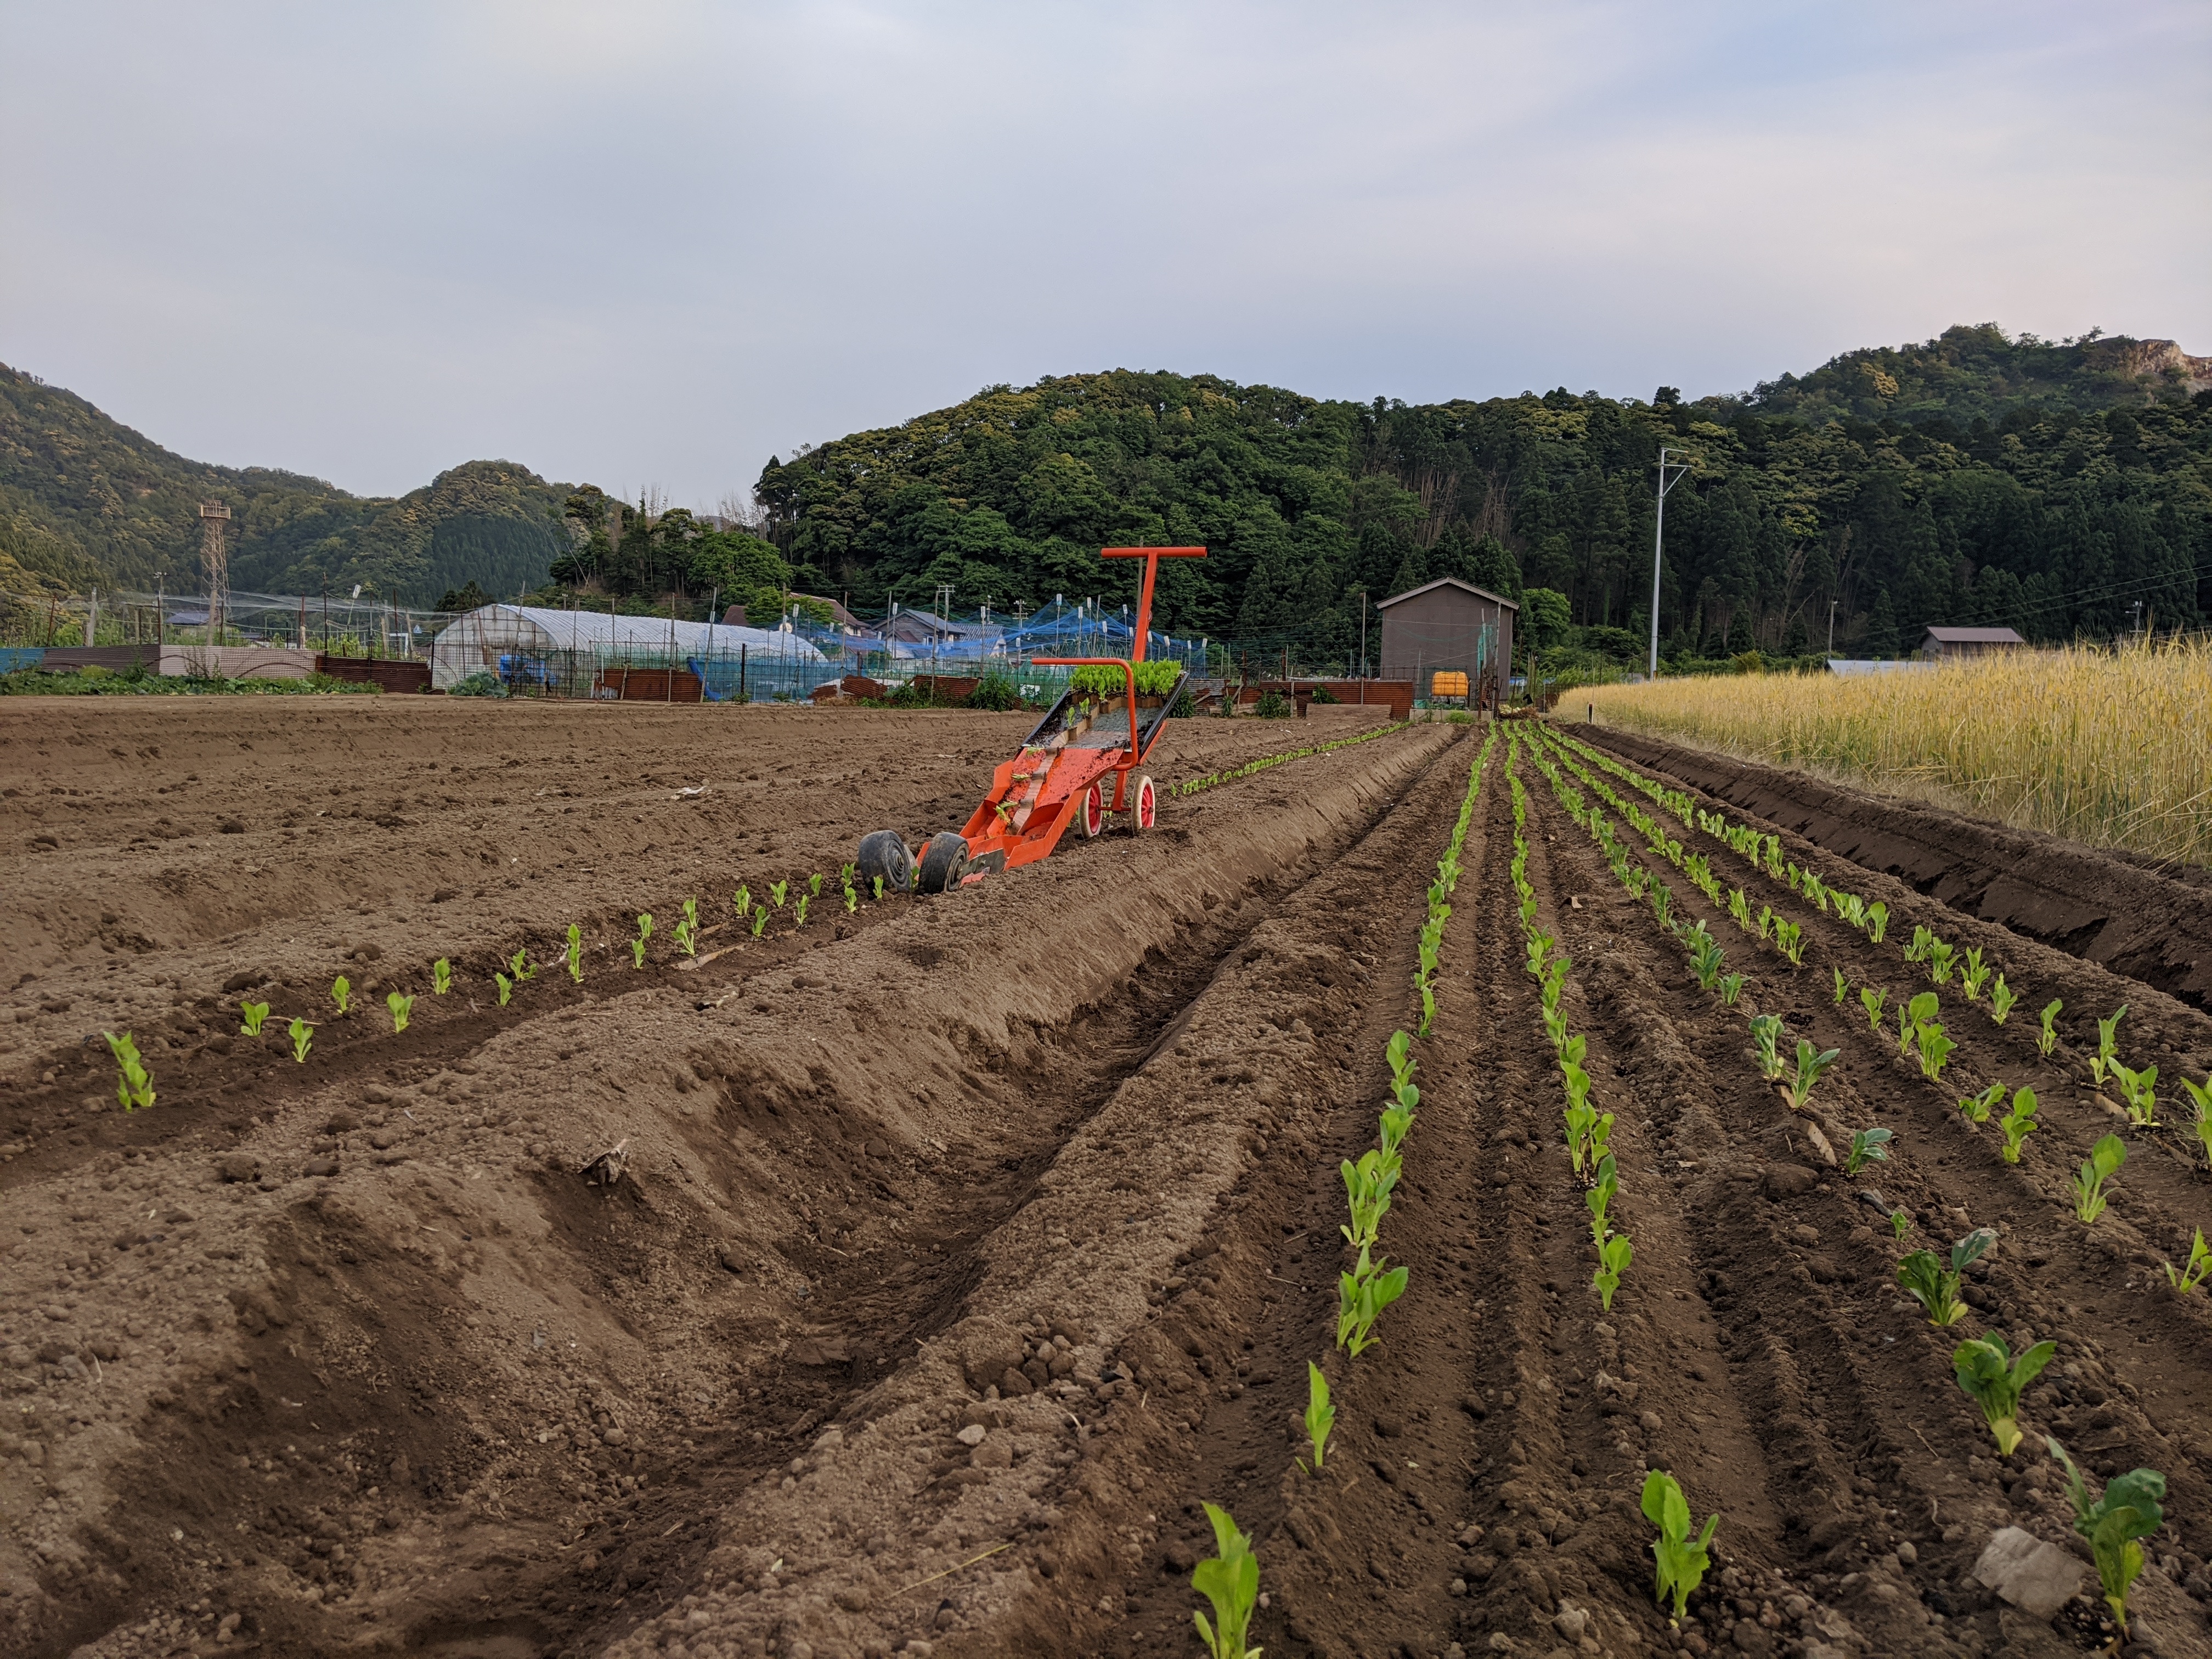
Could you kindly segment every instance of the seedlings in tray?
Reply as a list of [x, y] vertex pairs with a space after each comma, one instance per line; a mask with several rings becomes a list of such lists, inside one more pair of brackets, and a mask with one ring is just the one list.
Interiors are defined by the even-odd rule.
[[1771, 1083], [1779, 1082], [1786, 1067], [1778, 1047], [1784, 1024], [1778, 1016], [1761, 1014], [1753, 1016], [1749, 1023], [1749, 1030], [1754, 1044], [1753, 1056], [1758, 1060], [1765, 1079]]
[[1993, 1023], [2001, 1025], [2004, 1024], [2013, 1006], [2016, 1005], [2018, 999], [2008, 986], [2002, 974], [1998, 973], [1991, 994], [1990, 1017]]
[[2128, 1590], [2142, 1569], [2144, 1559], [2139, 1539], [2153, 1534], [2164, 1522], [2165, 1478], [2154, 1470], [2140, 1467], [2108, 1482], [2100, 1498], [2092, 1502], [2081, 1475], [2059, 1442], [2055, 1437], [2046, 1438], [2046, 1449], [2067, 1470], [2069, 1495], [2075, 1511], [2075, 1529], [2088, 1540], [2106, 1601], [2113, 1611], [2124, 1643], [2129, 1635], [2126, 1609]]
[[695, 896], [684, 900], [684, 918], [677, 926], [674, 934], [678, 947], [685, 956], [696, 956], [698, 932], [698, 902]]
[[1741, 972], [1723, 975], [1719, 982], [1725, 1006], [1735, 1006], [1741, 989], [1747, 978]]
[[1410, 1274], [1407, 1267], [1384, 1268], [1385, 1258], [1373, 1260], [1364, 1246], [1352, 1271], [1340, 1274], [1340, 1304], [1336, 1346], [1347, 1348], [1355, 1358], [1378, 1340], [1370, 1334], [1379, 1314], [1402, 1294]]
[[738, 920], [743, 921], [748, 918], [752, 904], [752, 901], [749, 887], [741, 884], [733, 896], [733, 902]]
[[449, 960], [441, 957], [433, 963], [433, 994], [441, 996], [449, 993], [452, 984], [452, 975]]
[[1685, 1613], [1687, 1597], [1696, 1591], [1711, 1564], [1708, 1548], [1719, 1521], [1717, 1512], [1710, 1516], [1698, 1537], [1691, 1539], [1692, 1516], [1684, 1495], [1675, 1478], [1662, 1469], [1650, 1472], [1641, 1495], [1641, 1511], [1660, 1534], [1651, 1546], [1656, 1562], [1656, 1599], [1663, 1608], [1671, 1599], [1673, 1620], [1678, 1624]]
[[1208, 1659], [1259, 1659], [1260, 1649], [1247, 1649], [1245, 1644], [1258, 1592], [1259, 1566], [1249, 1538], [1240, 1531], [1228, 1512], [1208, 1502], [1204, 1506], [1217, 1541], [1217, 1556], [1198, 1562], [1191, 1583], [1212, 1605], [1215, 1623], [1209, 1625], [1204, 1613], [1194, 1610], [1194, 1620]]
[[778, 881], [771, 884], [769, 890], [770, 897], [775, 907], [780, 908], [785, 902], [789, 885], [788, 881]]
[[1845, 1001], [1850, 989], [1848, 982], [1839, 968], [1832, 968], [1833, 981], [1833, 1001], [1835, 1006], [1842, 1006]]
[[1958, 1109], [1963, 1116], [1977, 1125], [1986, 1123], [1996, 1108], [2002, 1105], [2007, 1096], [2007, 1085], [1999, 1081], [1991, 1085], [1979, 1094], [1961, 1097], [1958, 1103]]
[[395, 1034], [404, 1032], [408, 1027], [415, 999], [396, 991], [388, 994], [386, 1000]]
[[638, 915], [636, 936], [629, 942], [633, 955], [635, 969], [641, 969], [644, 963], [647, 945], [653, 930], [653, 920], [650, 912]]
[[2056, 1343], [2047, 1340], [2033, 1345], [2015, 1358], [2002, 1334], [1993, 1330], [1980, 1339], [1971, 1339], [1960, 1344], [1954, 1352], [1954, 1372], [1960, 1386], [1981, 1407], [2002, 1456], [2009, 1456], [2022, 1438], [2016, 1419], [2021, 1395], [2056, 1353]]
[[2081, 1164], [2071, 1182], [2076, 1216], [2086, 1224], [2094, 1224], [2105, 1210], [2109, 1201], [2104, 1192], [2105, 1182], [2124, 1164], [2127, 1155], [2126, 1147], [2117, 1135], [2109, 1133], [2100, 1139], [2092, 1149], [2090, 1158]]
[[151, 1075], [143, 1065], [132, 1033], [102, 1032], [118, 1067], [118, 1101], [126, 1113], [154, 1106], [156, 1094]]
[[2100, 1033], [2099, 1052], [2089, 1063], [2093, 1082], [2101, 1088], [2106, 1073], [2112, 1065], [2116, 1058], [2116, 1033], [2118, 1024], [2128, 1011], [2127, 1005], [2122, 1005], [2109, 1018], [2098, 1019]]
[[1883, 942], [1889, 912], [1886, 904], [1876, 902], [1868, 906], [1866, 913], [1868, 937], [1872, 943], [1879, 944]]
[[2141, 1127], [2160, 1127], [2155, 1117], [2157, 1101], [2155, 1088], [2160, 1069], [2154, 1066], [2138, 1070], [2128, 1067], [2116, 1059], [2108, 1063], [2108, 1068], [2120, 1086], [2130, 1122]]
[[1989, 980], [1992, 969], [1982, 960], [1982, 953], [1978, 946], [1968, 949], [1965, 964], [1960, 972], [1962, 988], [1969, 1000], [1977, 1000]]
[[1844, 1171], [1847, 1176], [1856, 1176], [1869, 1162], [1887, 1161], [1889, 1156], [1888, 1144], [1893, 1137], [1893, 1132], [1885, 1127], [1873, 1127], [1855, 1132], [1845, 1158]]
[[2207, 1248], [2202, 1229], [2195, 1230], [2193, 1243], [2185, 1267], [2178, 1273], [2169, 1261], [2163, 1265], [2171, 1284], [2179, 1293], [2186, 1294], [2198, 1286], [2209, 1273], [2212, 1273], [2212, 1248]]
[[1712, 990], [1719, 979], [1724, 954], [1701, 920], [1687, 938], [1691, 966], [1701, 989]]
[[2007, 1163], [2018, 1164], [2025, 1136], [2040, 1127], [2034, 1116], [2039, 1103], [2033, 1089], [2023, 1087], [2014, 1092], [2008, 1115], [1999, 1121], [1998, 1127], [2005, 1138], [1999, 1154]]
[[270, 1006], [267, 1002], [258, 1003], [243, 1000], [240, 1006], [243, 1020], [240, 1034], [258, 1038]]
[[1620, 1234], [1608, 1238], [1599, 1248], [1600, 1263], [1593, 1276], [1592, 1285], [1600, 1292], [1602, 1309], [1609, 1313], [1612, 1300], [1619, 1287], [1621, 1276], [1632, 1261], [1633, 1255], [1632, 1246], [1627, 1234]]
[[2063, 1007], [2063, 1000], [2055, 999], [2040, 1011], [2040, 1023], [2037, 1038], [2039, 1052], [2047, 1059], [2054, 1050], [2057, 1040], [2055, 1018]]
[[293, 1054], [295, 1063], [304, 1063], [311, 1050], [314, 1027], [301, 1018], [295, 1017], [289, 1022], [289, 1033], [291, 1041]]
[[566, 969], [574, 982], [580, 983], [583, 977], [581, 969], [581, 929], [579, 924], [572, 922], [568, 927], [565, 952]]
[[1838, 1058], [1840, 1050], [1817, 1051], [1811, 1042], [1801, 1038], [1796, 1046], [1795, 1078], [1784, 1086], [1789, 1103], [1793, 1110], [1802, 1111], [1807, 1108], [1814, 1085]]
[[339, 1016], [343, 1018], [348, 1012], [352, 988], [349, 980], [342, 973], [335, 978], [331, 987], [331, 994]]
[[1882, 1015], [1887, 998], [1887, 989], [1879, 988], [1861, 988], [1859, 1000], [1869, 1019], [1871, 1028], [1875, 1031], [1880, 1031]]
[[1309, 1360], [1309, 1401], [1304, 1422], [1310, 1446], [1313, 1473], [1319, 1474], [1323, 1469], [1326, 1448], [1333, 1429], [1335, 1416], [1327, 1381], [1317, 1364]]
[[1896, 1282], [1923, 1305], [1931, 1326], [1946, 1327], [1956, 1322], [1966, 1310], [1959, 1293], [1963, 1270], [1983, 1255], [1996, 1237], [1993, 1231], [1984, 1228], [1970, 1232], [1951, 1247], [1948, 1264], [1931, 1251], [1917, 1250], [1899, 1261]]

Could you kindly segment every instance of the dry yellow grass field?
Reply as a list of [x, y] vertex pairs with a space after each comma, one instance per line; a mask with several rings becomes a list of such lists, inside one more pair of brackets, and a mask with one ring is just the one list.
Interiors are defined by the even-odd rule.
[[1856, 677], [1767, 675], [1689, 678], [1583, 690], [1576, 696], [1595, 705], [1601, 722], [1893, 793], [1911, 794], [2008, 823], [2166, 860], [2212, 865], [2212, 643], [2194, 640], [2118, 650], [2080, 647], [1998, 653], [1931, 668]]

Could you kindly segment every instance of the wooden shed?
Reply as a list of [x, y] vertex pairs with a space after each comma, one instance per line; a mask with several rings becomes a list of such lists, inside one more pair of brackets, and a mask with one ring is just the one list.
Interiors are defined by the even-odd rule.
[[2025, 647], [2024, 637], [2008, 627], [1953, 627], [1929, 626], [1917, 654], [1924, 659], [1948, 659]]
[[1435, 693], [1433, 678], [1438, 672], [1467, 675], [1468, 702], [1494, 708], [1504, 699], [1511, 670], [1516, 602], [1454, 577], [1445, 577], [1376, 602], [1381, 617], [1381, 677], [1386, 680], [1411, 680], [1418, 699], [1427, 702]]

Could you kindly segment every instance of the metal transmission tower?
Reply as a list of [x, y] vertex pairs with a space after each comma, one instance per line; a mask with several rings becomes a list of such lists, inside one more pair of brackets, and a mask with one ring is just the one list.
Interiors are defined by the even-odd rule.
[[[1658, 653], [1661, 562], [1663, 544], [1663, 505], [1667, 493], [1691, 468], [1688, 463], [1670, 463], [1668, 458], [1673, 451], [1663, 446], [1659, 454], [1653, 583], [1650, 612], [1649, 677], [1656, 680]], [[1670, 467], [1675, 475], [1671, 478], [1668, 476]]]
[[198, 509], [203, 526], [203, 562], [208, 584], [208, 641], [216, 647], [222, 643], [224, 616], [227, 607], [228, 575], [227, 562], [227, 527], [233, 516], [230, 507], [220, 501], [202, 501]]

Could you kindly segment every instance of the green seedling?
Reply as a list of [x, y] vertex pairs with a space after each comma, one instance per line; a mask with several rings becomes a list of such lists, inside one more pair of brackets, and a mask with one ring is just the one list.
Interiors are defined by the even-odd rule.
[[1907, 1212], [1900, 1208], [1891, 1212], [1890, 1218], [1894, 1238], [1901, 1243], [1911, 1229], [1911, 1220]]
[[1999, 1082], [1992, 1085], [1978, 1095], [1961, 1097], [1958, 1102], [1958, 1109], [1962, 1115], [1978, 1126], [1988, 1121], [1993, 1110], [2002, 1104], [2008, 1093], [2006, 1085]]
[[1335, 1416], [1327, 1381], [1317, 1364], [1309, 1360], [1309, 1403], [1305, 1413], [1304, 1424], [1311, 1450], [1312, 1471], [1317, 1474], [1322, 1471], [1327, 1446], [1332, 1431]]
[[1994, 1231], [1978, 1228], [1952, 1246], [1948, 1264], [1931, 1251], [1917, 1250], [1899, 1261], [1896, 1282], [1923, 1305], [1930, 1324], [1942, 1328], [1956, 1322], [1966, 1311], [1959, 1294], [1963, 1271], [1996, 1241]]
[[775, 908], [781, 908], [785, 902], [789, 885], [788, 881], [778, 881], [771, 884], [769, 891]]
[[580, 925], [572, 922], [568, 927], [565, 951], [565, 962], [567, 969], [573, 981], [580, 984], [582, 978], [581, 958], [582, 950]]
[[342, 1018], [348, 1013], [352, 988], [349, 980], [342, 974], [336, 977], [331, 987], [331, 994], [338, 1014]]
[[824, 878], [821, 872], [813, 872], [808, 878], [808, 897], [818, 898]]
[[750, 931], [752, 938], [758, 939], [763, 936], [769, 921], [770, 913], [767, 906], [758, 906], [753, 910]]
[[1887, 1161], [1889, 1156], [1888, 1144], [1893, 1137], [1893, 1132], [1885, 1127], [1874, 1127], [1855, 1132], [1846, 1156], [1844, 1169], [1846, 1176], [1856, 1176], [1869, 1162]]
[[2001, 1025], [2005, 1024], [2011, 1010], [2017, 1004], [2018, 997], [2008, 988], [2002, 974], [1998, 973], [1991, 994], [1990, 1017], [1993, 1023]]
[[495, 972], [494, 975], [496, 988], [498, 1006], [503, 1007], [508, 1006], [511, 1000], [514, 981], [505, 974]]
[[240, 1008], [243, 1022], [240, 1030], [242, 1035], [258, 1038], [260, 1035], [270, 1008], [270, 1004], [241, 1001]]
[[1954, 1373], [1960, 1386], [1981, 1407], [2003, 1457], [2010, 1455], [2023, 1437], [2016, 1422], [2021, 1395], [2056, 1353], [2056, 1343], [2048, 1340], [2034, 1344], [2015, 1358], [2001, 1334], [1992, 1330], [1982, 1339], [1963, 1341], [1954, 1352]]
[[1879, 988], [1863, 988], [1859, 993], [1859, 1000], [1869, 1019], [1871, 1029], [1878, 1033], [1881, 1030], [1882, 1015], [1887, 998], [1887, 989]]
[[1709, 1547], [1720, 1518], [1714, 1513], [1693, 1541], [1691, 1537], [1692, 1516], [1680, 1486], [1671, 1474], [1660, 1469], [1650, 1472], [1641, 1494], [1641, 1510], [1660, 1534], [1651, 1546], [1656, 1562], [1656, 1599], [1663, 1608], [1671, 1599], [1673, 1620], [1678, 1624], [1685, 1613], [1687, 1597], [1696, 1591], [1711, 1564]]
[[1871, 942], [1878, 945], [1883, 942], [1889, 912], [1886, 904], [1876, 902], [1868, 906], [1866, 913], [1868, 937]]
[[2197, 1287], [2212, 1270], [2212, 1248], [2208, 1248], [2201, 1228], [2196, 1230], [2191, 1249], [2185, 1267], [2178, 1273], [2169, 1261], [2164, 1264], [2166, 1273], [2176, 1291], [2185, 1295]]
[[2212, 1164], [2212, 1079], [2203, 1085], [2196, 1084], [2185, 1076], [2180, 1080], [2189, 1099], [2194, 1115], [2192, 1127], [2207, 1154], [2208, 1164]]
[[1903, 950], [1903, 959], [1909, 963], [1923, 963], [1929, 960], [1930, 950], [1936, 938], [1931, 930], [1923, 926], [1916, 926], [1912, 941]]
[[884, 889], [884, 878], [879, 875], [872, 878], [872, 896], [878, 902], [883, 899]]
[[1771, 907], [1762, 906], [1757, 922], [1757, 933], [1761, 943], [1766, 943], [1771, 937], [1775, 921]]
[[2063, 1000], [2055, 999], [2040, 1011], [2039, 1025], [2037, 1039], [2039, 1052], [2046, 1059], [2052, 1054], [2057, 1039], [2055, 1026], [2055, 1018], [2063, 1007]]
[[1240, 1531], [1227, 1511], [1206, 1502], [1205, 1509], [1217, 1540], [1217, 1555], [1197, 1564], [1191, 1583], [1212, 1603], [1215, 1622], [1210, 1626], [1204, 1613], [1194, 1610], [1194, 1620], [1208, 1659], [1260, 1659], [1261, 1650], [1245, 1648], [1250, 1619], [1258, 1595], [1259, 1567], [1249, 1538]]
[[1379, 1340], [1370, 1334], [1380, 1313], [1403, 1294], [1410, 1273], [1407, 1267], [1384, 1268], [1386, 1258], [1371, 1260], [1369, 1250], [1363, 1247], [1353, 1270], [1340, 1274], [1340, 1305], [1336, 1344], [1356, 1357]]
[[445, 958], [441, 958], [433, 963], [433, 994], [441, 996], [449, 993], [452, 986], [452, 973], [449, 961]]
[[156, 1094], [151, 1075], [143, 1065], [132, 1033], [102, 1032], [118, 1067], [118, 1101], [126, 1113], [154, 1106]]
[[1848, 981], [1839, 968], [1832, 968], [1833, 984], [1833, 1004], [1840, 1007], [1844, 1004], [1850, 990]]
[[803, 928], [805, 924], [812, 895], [800, 895], [797, 900], [794, 908], [794, 926]]
[[1600, 1292], [1602, 1309], [1609, 1313], [1612, 1300], [1618, 1289], [1623, 1273], [1632, 1261], [1633, 1252], [1630, 1239], [1625, 1233], [1607, 1239], [1599, 1248], [1600, 1263], [1593, 1276], [1592, 1285]]
[[1750, 915], [1747, 901], [1743, 892], [1740, 890], [1731, 890], [1728, 902], [1728, 908], [1730, 918], [1745, 932], [1753, 931], [1754, 924]]
[[2076, 1216], [2086, 1224], [2094, 1224], [2105, 1210], [2109, 1201], [2104, 1192], [2105, 1183], [2126, 1162], [2126, 1147], [2117, 1135], [2107, 1133], [2094, 1146], [2090, 1158], [2081, 1164], [2071, 1182]]
[[1725, 1006], [1735, 1006], [1746, 981], [1746, 977], [1741, 972], [1723, 975], [1719, 982]]
[[2155, 1086], [2160, 1071], [2154, 1065], [2139, 1070], [2127, 1066], [2115, 1059], [2108, 1063], [2108, 1068], [2120, 1087], [2130, 1121], [2137, 1127], [2160, 1127], [2155, 1117], [2157, 1101]]
[[1936, 1018], [1941, 1008], [1936, 992], [1923, 992], [1913, 997], [1905, 1011], [1901, 1029], [1901, 1046], [1907, 1054], [1917, 1051], [1924, 1078], [1939, 1082], [1942, 1072], [1955, 1044], [1945, 1036], [1943, 1028]]
[[1928, 959], [1932, 982], [1940, 986], [1949, 982], [1954, 966], [1955, 953], [1953, 946], [1939, 939], [1931, 939]]
[[291, 1041], [293, 1055], [296, 1063], [304, 1063], [310, 1054], [315, 1028], [301, 1018], [295, 1017], [289, 1022], [289, 1033]]
[[1856, 928], [1864, 929], [1867, 920], [1866, 902], [1856, 896], [1837, 891], [1833, 895], [1836, 903], [1838, 915]]
[[732, 900], [738, 920], [743, 921], [748, 918], [752, 904], [752, 900], [749, 887], [742, 885], [737, 890]]
[[1774, 926], [1776, 944], [1793, 967], [1802, 965], [1802, 932], [1801, 925], [1794, 922], [1778, 920]]
[[859, 891], [849, 878], [843, 884], [842, 890], [846, 910], [849, 915], [856, 913], [859, 902]]
[[2117, 1055], [2116, 1034], [2118, 1024], [2128, 1011], [2127, 1005], [2122, 1005], [2110, 1018], [2098, 1020], [2100, 1040], [2098, 1054], [2091, 1060], [2092, 1081], [2101, 1088], [2106, 1072], [2112, 1066]]
[[2034, 1116], [2039, 1102], [2033, 1089], [2023, 1087], [2014, 1092], [2008, 1115], [1997, 1125], [2005, 1138], [1999, 1153], [2005, 1162], [2018, 1164], [2026, 1135], [2040, 1127]]
[[653, 920], [651, 913], [640, 913], [637, 918], [637, 932], [635, 937], [629, 942], [634, 959], [634, 969], [642, 969], [647, 943], [653, 930]]
[[1591, 1214], [1591, 1232], [1594, 1245], [1601, 1249], [1611, 1231], [1608, 1215], [1610, 1201], [1618, 1191], [1617, 1166], [1613, 1158], [1607, 1155], [1598, 1166], [1595, 1183], [1584, 1194], [1586, 1205]]
[[1970, 1000], [1978, 1000], [1989, 980], [1993, 969], [1982, 961], [1982, 953], [1978, 946], [1968, 950], [1964, 965], [1960, 971], [1962, 988]]
[[1784, 1088], [1792, 1110], [1802, 1111], [1808, 1106], [1814, 1085], [1838, 1058], [1840, 1050], [1817, 1051], [1811, 1042], [1801, 1038], [1796, 1046], [1795, 1077]]
[[675, 928], [675, 937], [679, 949], [687, 956], [696, 956], [698, 933], [698, 902], [696, 897], [690, 897], [684, 901], [684, 917]]
[[2137, 1540], [2154, 1534], [2164, 1521], [2165, 1477], [2154, 1470], [2140, 1467], [2108, 1482], [2100, 1498], [2093, 1502], [2080, 1473], [2059, 1442], [2054, 1437], [2046, 1439], [2046, 1450], [2066, 1468], [2069, 1498], [2075, 1510], [2075, 1530], [2089, 1540], [2105, 1599], [2113, 1611], [2123, 1643], [2128, 1637], [2127, 1592], [2143, 1567], [2143, 1553]]
[[1781, 1080], [1785, 1065], [1777, 1047], [1784, 1026], [1779, 1016], [1760, 1014], [1753, 1016], [1749, 1022], [1749, 1030], [1754, 1046], [1753, 1052], [1766, 1080], [1771, 1083]]
[[1724, 953], [1701, 921], [1689, 936], [1690, 963], [1700, 988], [1708, 990], [1713, 989], [1719, 978]]
[[404, 1032], [408, 1027], [415, 999], [395, 991], [388, 994], [386, 1000], [395, 1034]]
[[1652, 908], [1656, 917], [1661, 926], [1670, 930], [1673, 925], [1670, 915], [1672, 894], [1670, 889], [1662, 883], [1654, 882], [1650, 895]]
[[1351, 1223], [1339, 1228], [1350, 1245], [1363, 1251], [1378, 1238], [1380, 1222], [1390, 1207], [1392, 1193], [1401, 1172], [1398, 1159], [1393, 1154], [1370, 1148], [1356, 1164], [1347, 1159], [1340, 1164], [1340, 1174], [1346, 1189]]
[[534, 976], [538, 969], [528, 961], [526, 947], [517, 951], [510, 960], [509, 971], [514, 981], [519, 984]]

